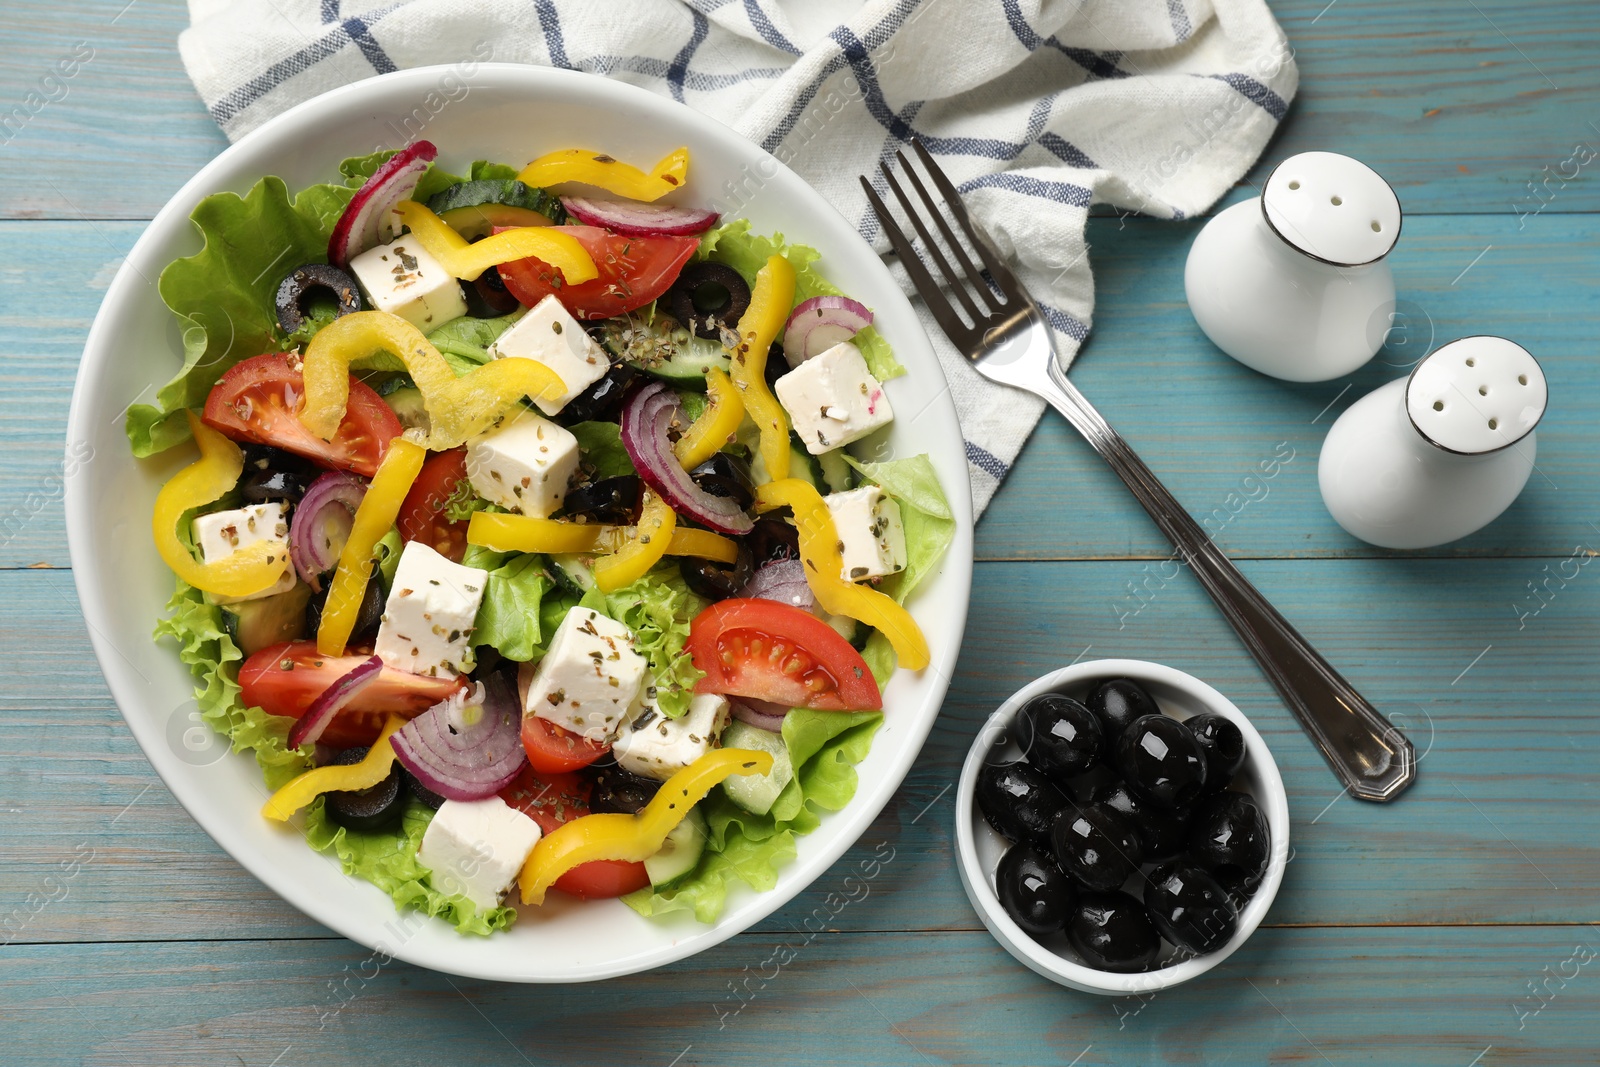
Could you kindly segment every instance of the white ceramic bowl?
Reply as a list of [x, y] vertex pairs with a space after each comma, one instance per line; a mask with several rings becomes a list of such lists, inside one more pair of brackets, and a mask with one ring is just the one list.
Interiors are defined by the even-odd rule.
[[[993, 936], [1022, 963], [1054, 982], [1087, 992], [1116, 996], [1151, 992], [1186, 982], [1223, 962], [1253, 933], [1269, 909], [1279, 887], [1289, 854], [1289, 822], [1286, 794], [1274, 759], [1254, 726], [1227, 698], [1209, 685], [1179, 670], [1145, 661], [1110, 659], [1080, 663], [1041, 677], [1015, 693], [991, 715], [971, 747], [961, 773], [956, 802], [958, 869], [969, 899]], [[1023, 756], [1012, 726], [1016, 715], [1031, 698], [1055, 691], [1082, 700], [1096, 682], [1117, 677], [1133, 678], [1148, 690], [1166, 714], [1182, 720], [1208, 711], [1222, 715], [1239, 725], [1247, 745], [1247, 761], [1234, 783], [1257, 800], [1267, 819], [1272, 839], [1268, 869], [1256, 893], [1240, 913], [1237, 933], [1223, 948], [1205, 955], [1183, 959], [1167, 944], [1156, 970], [1122, 975], [1089, 967], [1078, 961], [1062, 935], [1043, 944], [1021, 930], [1000, 905], [994, 886], [994, 871], [1010, 843], [990, 828], [976, 806], [974, 792], [978, 772], [987, 763], [1006, 763]]]
[[692, 152], [688, 194], [715, 204], [720, 191], [737, 189], [742, 202], [728, 209], [765, 233], [780, 231], [821, 251], [820, 267], [842, 289], [875, 309], [878, 326], [910, 373], [887, 386], [899, 418], [878, 455], [930, 454], [956, 515], [963, 519], [942, 569], [911, 603], [932, 645], [932, 666], [916, 675], [901, 672], [884, 692], [889, 713], [861, 770], [856, 798], [807, 837], [771, 892], [733, 891], [720, 922], [705, 927], [684, 914], [648, 921], [616, 901], [582, 903], [569, 899], [525, 912], [512, 931], [489, 938], [464, 937], [442, 922], [399, 917], [385, 893], [341, 873], [335, 860], [311, 851], [294, 831], [271, 825], [256, 814], [266, 792], [251, 756], [224, 754], [190, 718], [192, 682], [170, 645], [155, 646], [149, 634], [172, 590], [172, 577], [155, 552], [149, 531], [152, 502], [161, 483], [194, 455], [187, 447], [144, 462], [132, 459], [122, 428], [124, 407], [176, 373], [182, 348], [174, 319], [153, 285], [166, 263], [201, 248], [188, 216], [200, 198], [221, 191], [245, 192], [262, 175], [278, 174], [293, 188], [336, 179], [339, 160], [397, 144], [400, 124], [454, 72], [444, 68], [415, 69], [360, 82], [297, 107], [228, 148], [179, 191], [148, 227], [117, 274], [89, 334], [69, 420], [66, 515], [75, 578], [93, 645], [117, 705], [155, 768], [200, 825], [244, 866], [304, 913], [358, 942], [419, 965], [467, 976], [527, 982], [585, 981], [640, 971], [689, 956], [742, 931], [791, 899], [851, 846], [893, 794], [919, 751], [941, 704], [961, 641], [970, 583], [972, 550], [968, 477], [955, 410], [934, 354], [906, 299], [880, 260], [831, 206], [769, 153], [688, 108], [626, 84], [577, 73], [508, 65], [482, 65], [423, 131], [440, 149], [442, 164], [458, 170], [477, 157], [520, 163], [552, 149], [580, 145], [647, 162], [683, 144]]

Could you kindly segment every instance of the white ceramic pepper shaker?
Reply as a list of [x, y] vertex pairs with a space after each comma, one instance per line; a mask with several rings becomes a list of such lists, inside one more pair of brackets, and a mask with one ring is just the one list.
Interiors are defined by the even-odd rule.
[[1537, 360], [1521, 346], [1497, 336], [1472, 336], [1446, 344], [1422, 360], [1409, 377], [1386, 384], [1350, 406], [1330, 428], [1319, 459], [1318, 474], [1322, 497], [1333, 518], [1352, 535], [1383, 548], [1423, 548], [1459, 539], [1490, 523], [1516, 499], [1532, 472], [1536, 454], [1536, 427], [1547, 406], [1547, 384]]
[[1396, 193], [1380, 175], [1356, 159], [1330, 152], [1307, 152], [1285, 159], [1270, 175], [1260, 196], [1229, 207], [1209, 222], [1196, 237], [1186, 262], [1185, 285], [1189, 307], [1202, 330], [1224, 352], [1257, 371], [1291, 382], [1323, 381], [1352, 372], [1376, 354], [1389, 330], [1396, 293], [1386, 258], [1400, 235], [1402, 213]]

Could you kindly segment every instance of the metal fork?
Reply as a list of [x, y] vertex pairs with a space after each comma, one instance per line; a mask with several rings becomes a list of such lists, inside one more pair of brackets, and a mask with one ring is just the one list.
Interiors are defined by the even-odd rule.
[[[866, 177], [860, 178], [869, 200], [915, 287], [948, 337], [986, 378], [1038, 394], [1058, 410], [1122, 479], [1201, 582], [1345, 787], [1360, 800], [1393, 800], [1416, 778], [1416, 760], [1412, 743], [1344, 680], [1251, 584], [1059, 368], [1050, 331], [1038, 307], [970, 219], [955, 188], [919, 141], [912, 141], [916, 154], [944, 202], [942, 207], [900, 151], [895, 154], [921, 205], [920, 210], [886, 163], [881, 172], [962, 311], [956, 310]], [[992, 289], [953, 231], [948, 218], [957, 222], [995, 284]], [[937, 230], [961, 269], [954, 268], [929, 228]]]

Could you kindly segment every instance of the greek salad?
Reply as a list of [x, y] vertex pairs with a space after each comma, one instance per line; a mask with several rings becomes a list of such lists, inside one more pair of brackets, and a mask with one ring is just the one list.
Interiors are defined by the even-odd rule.
[[339, 181], [291, 192], [279, 177], [205, 199], [192, 215], [205, 247], [167, 266], [158, 286], [182, 329], [185, 365], [151, 403], [130, 407], [126, 431], [140, 458], [177, 447], [199, 454], [159, 490], [151, 530], [178, 587], [156, 629], [194, 674], [201, 715], [238, 750], [253, 750], [270, 794], [259, 816], [290, 828], [395, 899], [477, 935], [505, 928], [550, 890], [589, 899], [619, 897], [645, 917], [682, 910], [714, 923], [734, 883], [770, 890], [801, 835], [849, 802], [883, 711], [882, 687], [895, 669], [922, 670], [930, 651], [904, 600], [939, 564], [956, 526], [928, 457], [871, 458], [895, 412], [884, 383], [903, 373], [864, 305], [835, 290], [815, 267], [815, 251], [686, 204], [690, 151], [676, 150], [648, 169], [584, 148], [548, 152], [520, 168], [482, 160], [451, 174], [429, 141], [344, 161]]

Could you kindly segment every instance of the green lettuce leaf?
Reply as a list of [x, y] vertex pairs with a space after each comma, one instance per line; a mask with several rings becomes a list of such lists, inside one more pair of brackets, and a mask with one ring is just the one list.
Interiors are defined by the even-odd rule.
[[198, 254], [173, 261], [160, 273], [158, 292], [177, 317], [184, 353], [181, 371], [155, 394], [155, 404], [135, 403], [128, 408], [125, 425], [135, 456], [146, 457], [189, 439], [185, 409], [202, 406], [209, 391], [223, 373], [245, 358], [284, 348], [288, 343], [277, 326], [274, 295], [284, 275], [305, 262], [324, 263], [331, 230], [353, 194], [347, 186], [315, 184], [291, 199], [283, 180], [270, 176], [259, 181], [245, 196], [223, 192], [204, 198], [190, 215], [205, 245]]
[[596, 479], [634, 475], [636, 471], [620, 439], [620, 427], [617, 423], [598, 421], [576, 423], [566, 428], [577, 438], [585, 465], [592, 468]]
[[335, 853], [345, 873], [363, 878], [389, 894], [399, 910], [412, 908], [452, 923], [459, 932], [486, 936], [510, 926], [516, 918], [516, 911], [504, 906], [482, 911], [464, 896], [447, 896], [429, 885], [428, 870], [417, 858], [417, 852], [434, 812], [413, 798], [408, 801], [398, 834], [393, 829], [365, 832], [340, 826], [327, 817], [323, 798], [318, 798], [307, 811], [304, 834], [309, 844], [318, 851]]
[[[815, 296], [844, 294], [811, 265], [821, 256], [816, 250], [806, 246], [786, 244], [782, 234], [767, 236], [751, 234], [748, 219], [738, 219], [711, 229], [701, 239], [697, 257], [723, 263], [738, 271], [752, 286], [760, 269], [772, 255], [783, 255], [796, 272], [796, 304]], [[887, 342], [873, 326], [867, 326], [852, 341], [861, 351], [869, 369], [879, 381], [886, 381], [905, 373]]]
[[201, 591], [178, 579], [175, 593], [167, 605], [168, 615], [156, 624], [154, 638], [171, 637], [177, 642], [180, 661], [188, 668], [198, 683], [194, 693], [200, 717], [214, 731], [229, 741], [234, 752], [252, 750], [270, 789], [274, 790], [310, 766], [307, 756], [287, 747], [287, 733], [294, 720], [243, 706], [237, 680], [238, 664], [244, 657], [225, 628], [222, 607], [207, 603]]
[[477, 160], [472, 163], [469, 172], [469, 180], [475, 181], [482, 180], [509, 180], [516, 179], [519, 173], [518, 169], [510, 165], [484, 160]]
[[896, 600], [902, 603], [922, 580], [935, 571], [954, 537], [956, 522], [928, 455], [877, 463], [860, 461], [845, 453], [844, 459], [867, 480], [877, 485], [899, 502], [906, 542], [907, 564], [903, 571], [884, 579], [880, 588]]
[[705, 675], [694, 666], [685, 646], [691, 622], [709, 603], [688, 589], [676, 565], [659, 566], [638, 580], [605, 596], [604, 614], [628, 626], [634, 637], [635, 647], [647, 660], [655, 684], [658, 710], [669, 718], [679, 718], [687, 712], [695, 684]]
[[472, 638], [473, 646], [492, 645], [507, 659], [523, 662], [543, 657], [545, 649], [540, 645], [548, 631], [543, 628], [541, 608], [545, 597], [555, 585], [543, 556], [529, 553], [508, 554], [495, 561], [490, 558], [501, 555], [469, 546], [469, 556], [463, 561], [466, 565], [487, 568], [488, 575]]
[[487, 349], [500, 335], [521, 317], [524, 312], [520, 310], [503, 317], [491, 319], [481, 319], [468, 316], [454, 320], [427, 335], [428, 339], [444, 356], [458, 376], [466, 374], [477, 366], [489, 362], [491, 358]]

